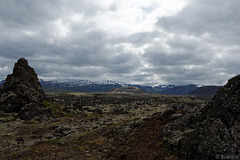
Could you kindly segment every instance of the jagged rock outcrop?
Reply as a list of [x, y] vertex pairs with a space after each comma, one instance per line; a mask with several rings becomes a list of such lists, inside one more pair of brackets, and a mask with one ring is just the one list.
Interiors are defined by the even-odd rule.
[[187, 159], [195, 159], [199, 160], [206, 159], [210, 160], [213, 159], [240, 159], [240, 75], [230, 79], [226, 85], [219, 89], [213, 99], [209, 101], [206, 105], [196, 111], [186, 115], [179, 120], [167, 125], [164, 130], [164, 144], [170, 148], [178, 154], [180, 158]]
[[2, 92], [3, 92], [0, 98], [0, 109], [1, 109], [6, 112], [10, 112], [19, 113], [20, 118], [25, 119], [31, 119], [36, 116], [43, 115], [45, 114], [45, 111], [39, 106], [41, 106], [44, 99], [46, 99], [46, 96], [40, 85], [37, 75], [34, 70], [34, 69], [29, 66], [27, 60], [21, 57], [15, 65], [13, 71], [13, 73], [7, 76], [6, 80], [3, 86]]

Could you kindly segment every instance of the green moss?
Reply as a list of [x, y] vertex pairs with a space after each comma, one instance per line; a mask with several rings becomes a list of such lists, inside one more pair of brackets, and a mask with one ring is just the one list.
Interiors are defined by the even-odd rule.
[[123, 123], [116, 123], [112, 124], [108, 126], [107, 127], [111, 128], [116, 127], [121, 125]]
[[82, 140], [84, 136], [90, 135], [92, 133], [90, 132], [84, 132], [82, 133], [81, 133], [77, 139], [78, 140]]
[[32, 121], [25, 121], [22, 123], [29, 124], [38, 124], [36, 122]]
[[61, 117], [63, 116], [68, 117], [72, 117], [76, 115], [78, 115], [74, 112], [70, 113], [69, 112], [65, 112], [63, 108], [64, 107], [59, 106], [61, 105], [53, 104], [51, 103], [46, 100], [44, 100], [42, 104], [43, 104], [44, 108], [42, 109], [49, 110], [50, 108], [51, 113], [56, 117]]
[[46, 100], [44, 100], [43, 103], [43, 105], [47, 107], [55, 110], [60, 111], [62, 110], [61, 106], [52, 104]]
[[65, 117], [73, 117], [74, 115], [75, 114], [67, 113], [63, 113]]
[[88, 118], [102, 117], [104, 115], [93, 113], [89, 113], [87, 114], [86, 112], [85, 116], [86, 114]]
[[0, 135], [2, 137], [9, 137], [9, 138], [13, 136], [10, 134], [3, 134], [5, 135]]
[[137, 121], [141, 119], [139, 118], [135, 118], [130, 121]]
[[127, 152], [131, 150], [131, 147], [127, 146], [126, 145], [126, 150], [125, 148], [126, 152]]
[[62, 109], [59, 105], [55, 105], [51, 103], [46, 100], [44, 100], [42, 104], [46, 107], [42, 109], [48, 110], [49, 108], [51, 112], [55, 117], [59, 117], [64, 116], [63, 111], [62, 113]]
[[52, 106], [52, 104], [46, 100], [44, 100], [43, 103], [44, 106], [48, 107]]
[[50, 140], [39, 142], [42, 144], [47, 144], [51, 145], [56, 144], [60, 144], [60, 141], [56, 139], [54, 140]]

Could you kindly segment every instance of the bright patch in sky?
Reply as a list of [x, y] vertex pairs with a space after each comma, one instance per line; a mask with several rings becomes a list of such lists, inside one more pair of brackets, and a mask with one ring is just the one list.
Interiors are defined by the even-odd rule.
[[66, 37], [68, 33], [69, 34], [70, 33], [69, 24], [70, 23], [66, 22], [64, 23], [61, 19], [57, 19], [54, 23], [56, 29], [54, 35], [57, 37]]
[[114, 6], [114, 10], [109, 10], [105, 12], [99, 13], [96, 18], [98, 23], [98, 27], [108, 32], [115, 34], [125, 34], [123, 35], [133, 34], [139, 32], [149, 32], [155, 30], [155, 24], [158, 18], [164, 16], [172, 16], [176, 14], [189, 3], [187, 0], [167, 0], [169, 1], [164, 0], [160, 1], [148, 0], [149, 1], [143, 0], [129, 0], [127, 1], [115, 1], [113, 4], [109, 3], [109, 7]]

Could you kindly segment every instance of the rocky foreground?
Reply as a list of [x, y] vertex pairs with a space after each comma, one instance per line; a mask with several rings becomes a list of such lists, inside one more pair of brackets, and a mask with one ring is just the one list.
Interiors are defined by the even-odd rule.
[[157, 159], [161, 159], [175, 157], [169, 150], [164, 150], [162, 142], [162, 131], [165, 125], [170, 122], [181, 117], [194, 107], [200, 107], [204, 101], [181, 97], [168, 96], [145, 94], [141, 95], [137, 94], [119, 94], [107, 93], [85, 94], [47, 93], [48, 100], [43, 101], [43, 105], [50, 108], [52, 116], [43, 118], [37, 116], [30, 120], [22, 120], [14, 113], [5, 113], [1, 112], [0, 125], [0, 159]]
[[167, 125], [164, 130], [164, 141], [165, 145], [174, 150], [181, 158], [202, 160], [203, 159], [233, 159], [235, 160], [240, 159], [240, 74], [238, 76], [231, 78], [226, 85], [220, 88], [212, 100], [202, 107], [197, 109], [174, 122]]

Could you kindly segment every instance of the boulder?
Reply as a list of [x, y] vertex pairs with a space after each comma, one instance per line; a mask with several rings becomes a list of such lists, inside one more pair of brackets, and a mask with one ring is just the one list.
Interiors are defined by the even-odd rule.
[[[35, 116], [44, 114], [45, 111], [41, 109], [42, 102], [46, 99], [46, 95], [42, 89], [36, 73], [35, 73], [34, 69], [29, 66], [27, 60], [23, 58], [20, 58], [15, 65], [12, 74], [8, 75], [3, 86], [2, 93], [0, 99], [0, 109], [1, 109], [6, 112], [10, 112], [19, 113], [19, 116], [23, 119], [31, 119]], [[24, 114], [28, 112], [30, 114]]]
[[206, 159], [240, 159], [240, 75], [239, 75], [231, 79], [230, 79], [226, 85], [219, 89], [213, 99], [211, 100], [205, 105], [184, 116], [176, 121], [165, 126], [164, 131], [164, 145], [170, 148], [179, 155], [180, 159], [195, 159], [199, 160]]

